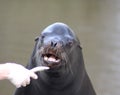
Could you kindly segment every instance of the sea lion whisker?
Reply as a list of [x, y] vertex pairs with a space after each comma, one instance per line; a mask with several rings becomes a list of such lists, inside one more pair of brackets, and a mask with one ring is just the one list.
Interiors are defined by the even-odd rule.
[[[69, 56], [69, 54], [67, 52], [65, 55], [66, 61], [66, 65], [67, 65], [69, 66], [66, 66], [68, 71], [70, 71], [73, 76], [73, 72], [71, 68], [71, 62]], [[68, 64], [68, 63], [69, 63], [70, 64]]]
[[[70, 63], [71, 63], [69, 57], [69, 53], [65, 50], [67, 49], [63, 48], [63, 52], [61, 54], [63, 61], [64, 59], [65, 67], [67, 72], [71, 72], [72, 75], [73, 73], [73, 71], [72, 71]], [[68, 65], [68, 63], [69, 63], [69, 64]]]

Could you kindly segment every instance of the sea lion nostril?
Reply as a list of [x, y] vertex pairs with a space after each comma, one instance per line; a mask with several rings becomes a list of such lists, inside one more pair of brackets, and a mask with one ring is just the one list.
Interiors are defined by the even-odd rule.
[[54, 48], [57, 44], [57, 43], [56, 41], [54, 44]]
[[57, 43], [58, 42], [55, 42], [51, 41], [51, 45], [52, 47], [56, 47]]
[[53, 46], [53, 42], [51, 40], [51, 46]]

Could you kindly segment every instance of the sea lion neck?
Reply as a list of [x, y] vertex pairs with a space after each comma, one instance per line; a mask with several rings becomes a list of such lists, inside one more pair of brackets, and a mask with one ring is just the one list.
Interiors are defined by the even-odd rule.
[[48, 77], [53, 78], [62, 78], [66, 76], [69, 76], [70, 75], [69, 71], [65, 68], [61, 67], [62, 68], [59, 67], [57, 68], [56, 68], [48, 70], [45, 72]]
[[45, 86], [49, 87], [49, 85], [52, 89], [61, 90], [65, 88], [69, 85], [73, 85], [74, 83], [73, 79], [74, 81], [74, 77], [69, 73], [54, 72], [42, 72], [41, 76], [40, 81], [42, 81], [44, 85]]

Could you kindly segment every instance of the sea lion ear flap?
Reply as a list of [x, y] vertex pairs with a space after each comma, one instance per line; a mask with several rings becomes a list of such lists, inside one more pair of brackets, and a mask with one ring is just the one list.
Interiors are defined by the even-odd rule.
[[82, 48], [80, 44], [79, 43], [78, 47], [79, 46], [81, 50]]
[[78, 45], [81, 50], [82, 48], [82, 47], [78, 38], [79, 37], [76, 37], [77, 45]]
[[36, 38], [35, 36], [35, 41], [38, 41], [39, 40], [39, 36], [37, 36]]

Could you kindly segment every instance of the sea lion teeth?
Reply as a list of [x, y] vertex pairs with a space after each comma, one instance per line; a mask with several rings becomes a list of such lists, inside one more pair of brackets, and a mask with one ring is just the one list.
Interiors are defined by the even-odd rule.
[[49, 56], [51, 57], [44, 56], [44, 60], [47, 61], [54, 62], [58, 63], [56, 62], [60, 62], [60, 59], [57, 59], [53, 56]]
[[55, 58], [51, 57], [49, 57], [48, 60], [49, 61], [55, 62], [57, 60]]
[[46, 56], [44, 56], [44, 60], [47, 61], [48, 59], [48, 57]]
[[60, 59], [57, 59], [55, 62], [58, 63], [56, 62], [60, 62]]

